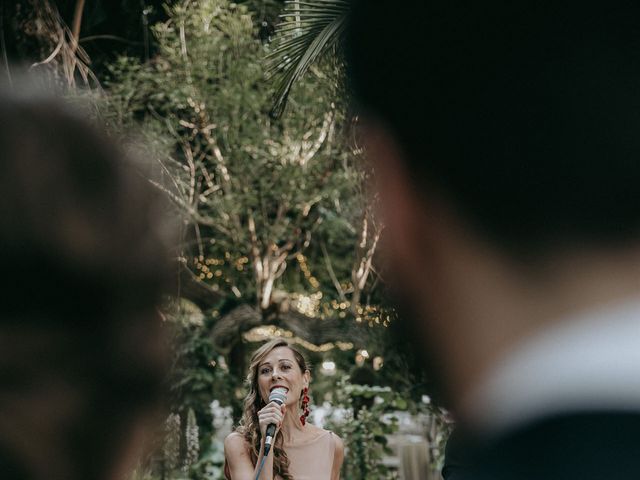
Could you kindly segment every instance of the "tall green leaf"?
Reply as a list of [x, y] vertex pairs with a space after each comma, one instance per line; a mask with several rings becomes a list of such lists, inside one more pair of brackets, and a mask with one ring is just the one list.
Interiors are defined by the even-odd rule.
[[280, 117], [285, 109], [290, 92], [296, 81], [308, 70], [310, 66], [326, 53], [335, 49], [339, 50], [342, 44], [349, 4], [348, 0], [315, 0], [297, 1], [293, 0], [287, 2], [285, 13], [281, 16], [285, 21], [279, 25], [277, 32], [279, 38], [275, 50], [267, 56], [266, 74], [268, 78], [277, 79], [274, 103], [269, 115], [275, 118]]

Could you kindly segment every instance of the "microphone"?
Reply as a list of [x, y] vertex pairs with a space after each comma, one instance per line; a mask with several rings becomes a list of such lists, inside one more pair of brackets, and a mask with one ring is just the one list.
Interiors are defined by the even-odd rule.
[[[269, 403], [274, 402], [281, 406], [286, 402], [286, 398], [288, 391], [285, 387], [275, 387], [270, 393], [269, 399]], [[264, 457], [267, 456], [271, 448], [273, 441], [273, 437], [275, 433], [276, 429], [276, 424], [272, 423], [267, 426], [265, 438], [264, 453]]]

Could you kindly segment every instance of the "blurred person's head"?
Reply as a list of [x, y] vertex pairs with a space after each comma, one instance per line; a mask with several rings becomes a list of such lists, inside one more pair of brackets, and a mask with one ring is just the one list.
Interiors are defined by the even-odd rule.
[[[260, 446], [260, 436], [258, 412], [269, 403], [269, 396], [273, 388], [282, 387], [287, 389], [286, 405], [295, 415], [299, 415], [305, 388], [309, 386], [310, 378], [310, 371], [308, 363], [301, 352], [282, 339], [275, 339], [267, 342], [258, 348], [251, 357], [246, 381], [249, 390], [244, 402], [244, 408], [240, 431], [250, 446], [254, 462], [258, 457]], [[283, 444], [282, 436], [279, 432], [275, 440], [274, 447], [274, 469], [284, 478], [288, 478], [288, 470], [289, 462]]]
[[349, 77], [364, 126], [367, 150], [375, 169], [386, 227], [388, 255], [394, 276], [392, 284], [412, 314], [415, 331], [405, 324], [415, 343], [427, 347], [455, 407], [462, 405], [469, 390], [504, 353], [522, 339], [569, 313], [638, 294], [640, 249], [640, 6], [637, 2], [463, 1], [412, 0], [399, 4], [386, 0], [355, 0], [349, 23], [347, 53]]
[[158, 306], [169, 280], [166, 244], [163, 238], [158, 195], [111, 140], [58, 100], [36, 92], [18, 94], [5, 90], [0, 93], [0, 263], [4, 275], [0, 306], [0, 475], [7, 479], [105, 479], [122, 478], [151, 412], [158, 406], [165, 362]]

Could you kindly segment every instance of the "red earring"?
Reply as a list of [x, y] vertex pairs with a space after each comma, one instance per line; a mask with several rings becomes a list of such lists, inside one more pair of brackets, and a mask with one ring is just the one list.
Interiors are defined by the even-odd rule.
[[303, 426], [306, 424], [306, 420], [309, 414], [309, 410], [308, 406], [309, 402], [308, 391], [308, 387], [304, 387], [303, 392], [303, 396], [301, 404], [301, 408], [303, 412], [304, 413], [300, 416], [300, 420]]

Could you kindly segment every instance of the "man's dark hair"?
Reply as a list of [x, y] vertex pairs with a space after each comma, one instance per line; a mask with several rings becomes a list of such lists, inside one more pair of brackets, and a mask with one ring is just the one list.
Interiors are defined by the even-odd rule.
[[134, 423], [158, 405], [165, 365], [158, 307], [167, 288], [169, 276], [167, 249], [160, 223], [159, 196], [111, 141], [59, 101], [39, 95], [31, 99], [0, 92], [0, 260], [3, 276], [0, 311], [0, 476], [5, 479], [101, 479], [113, 474], [116, 463], [126, 446]]
[[640, 3], [633, 1], [462, 0], [458, 1], [412, 0], [398, 3], [385, 0], [355, 0], [348, 29], [347, 55], [350, 83], [361, 110], [385, 124], [398, 141], [417, 186], [427, 186], [447, 197], [451, 205], [480, 231], [517, 252], [543, 252], [551, 246], [626, 242], [640, 234]]

